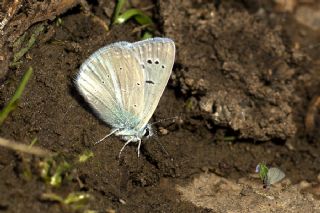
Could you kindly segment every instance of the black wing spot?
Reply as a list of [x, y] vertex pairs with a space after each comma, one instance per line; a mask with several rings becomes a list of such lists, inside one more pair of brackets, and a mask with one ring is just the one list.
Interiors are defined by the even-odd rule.
[[134, 103], [134, 107], [137, 107], [136, 103], [135, 105]]
[[150, 60], [147, 60], [147, 63], [152, 64], [152, 60], [148, 59]]
[[156, 59], [155, 64], [159, 64], [159, 61], [157, 60]]
[[120, 71], [121, 70], [124, 68], [120, 67]]
[[105, 84], [105, 81], [102, 81], [102, 84]]
[[147, 80], [146, 83], [150, 84], [154, 84], [154, 82], [150, 80]]
[[140, 86], [140, 83], [137, 83], [138, 86]]
[[144, 64], [143, 63], [142, 65], [141, 65], [144, 70], [145, 68]]
[[108, 79], [110, 76], [111, 75], [107, 75]]
[[163, 64], [162, 66], [163, 70], [165, 67]]

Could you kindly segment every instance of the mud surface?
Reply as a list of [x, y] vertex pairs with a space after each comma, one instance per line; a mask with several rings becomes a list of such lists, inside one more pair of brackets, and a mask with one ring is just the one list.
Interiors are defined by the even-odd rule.
[[[126, 148], [119, 160], [118, 154], [124, 142], [114, 136], [97, 145], [92, 145], [109, 132], [110, 128], [97, 118], [74, 87], [73, 81], [82, 62], [98, 48], [117, 41], [137, 41], [140, 35], [139, 26], [133, 21], [107, 29], [110, 23], [114, 4], [98, 0], [84, 5], [74, 1], [63, 3], [74, 6], [66, 11], [60, 8], [61, 15], [55, 18], [45, 16], [36, 21], [28, 23], [26, 37], [32, 35], [39, 26], [44, 26], [37, 35], [35, 44], [22, 58], [19, 66], [9, 67], [7, 62], [0, 65], [9, 69], [1, 74], [0, 106], [4, 106], [9, 101], [26, 69], [32, 65], [34, 72], [17, 107], [0, 128], [0, 136], [27, 144], [37, 137], [36, 145], [60, 154], [55, 159], [56, 163], [63, 161], [69, 162], [72, 166], [63, 176], [61, 187], [53, 187], [42, 179], [40, 165], [47, 160], [0, 147], [0, 212], [70, 212], [71, 206], [43, 198], [45, 193], [52, 193], [64, 197], [73, 192], [81, 192], [91, 195], [91, 200], [77, 211], [93, 210], [100, 212], [220, 212], [227, 210], [234, 212], [286, 212], [288, 208], [297, 205], [291, 212], [299, 212], [303, 209], [313, 212], [319, 211], [320, 183], [319, 105], [319, 84], [320, 22], [312, 21], [304, 11], [319, 13], [320, 6], [317, 1], [300, 2], [292, 0], [285, 4], [268, 1], [193, 1], [189, 0], [149, 2], [130, 1], [133, 7], [145, 9], [146, 14], [150, 15], [156, 23], [155, 35], [172, 38], [178, 47], [173, 73], [151, 122], [178, 116], [174, 122], [166, 121], [155, 124], [158, 135], [143, 142], [141, 158], [137, 157], [135, 144]], [[286, 174], [286, 181], [279, 186], [265, 190], [254, 172], [256, 165], [261, 162], [281, 168]], [[17, 47], [12, 44], [7, 44], [1, 60], [12, 59]], [[93, 151], [94, 157], [83, 163], [75, 163], [79, 156], [87, 150]], [[25, 13], [36, 8], [21, 7], [17, 14]], [[308, 124], [304, 120], [309, 116]]]

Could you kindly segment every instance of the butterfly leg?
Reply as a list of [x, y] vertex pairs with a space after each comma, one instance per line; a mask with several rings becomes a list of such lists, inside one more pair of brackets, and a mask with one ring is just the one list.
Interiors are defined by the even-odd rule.
[[93, 144], [95, 145], [101, 142], [108, 137], [113, 134], [120, 129], [116, 129], [114, 130], [110, 133], [108, 134], [98, 141]]
[[131, 140], [126, 141], [126, 142], [120, 150], [118, 157], [120, 158], [122, 152], [127, 145], [132, 142], [134, 138], [129, 139]]
[[143, 140], [139, 139], [138, 144], [137, 151], [138, 155], [138, 159], [140, 154], [140, 149], [142, 141]]

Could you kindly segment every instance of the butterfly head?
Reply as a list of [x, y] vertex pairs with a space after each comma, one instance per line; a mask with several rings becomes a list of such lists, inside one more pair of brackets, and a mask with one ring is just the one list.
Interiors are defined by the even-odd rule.
[[147, 124], [145, 127], [139, 130], [133, 129], [127, 129], [129, 128], [122, 129], [116, 132], [115, 135], [120, 136], [121, 136], [122, 139], [126, 141], [131, 140], [134, 142], [140, 141], [143, 138], [147, 138], [151, 137], [154, 133], [153, 134], [153, 130], [150, 124]]
[[143, 130], [143, 137], [149, 138], [150, 137], [154, 135], [154, 134], [151, 124], [147, 124]]
[[147, 138], [151, 137], [154, 133], [153, 132], [152, 126], [149, 124], [148, 123], [145, 127], [140, 130], [137, 130], [135, 134], [135, 136], [141, 139], [142, 138]]

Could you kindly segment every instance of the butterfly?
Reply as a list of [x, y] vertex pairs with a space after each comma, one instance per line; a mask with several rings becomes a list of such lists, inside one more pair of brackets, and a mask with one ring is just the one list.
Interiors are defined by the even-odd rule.
[[264, 181], [264, 184], [266, 187], [274, 184], [280, 181], [285, 177], [285, 173], [281, 170], [280, 169], [275, 167], [272, 167], [268, 169], [267, 175]]
[[106, 46], [93, 53], [81, 66], [75, 82], [77, 88], [80, 93], [89, 104], [99, 118], [113, 128], [111, 132], [103, 138], [96, 143], [98, 143], [113, 134], [122, 138], [125, 142], [119, 153], [119, 157], [126, 146], [132, 142], [138, 142], [137, 152], [139, 157], [141, 142], [143, 137], [149, 137], [153, 135], [152, 127], [149, 121], [153, 114], [157, 106], [167, 84], [171, 74], [175, 57], [175, 45], [172, 39], [166, 38], [152, 38], [132, 43], [126, 42], [117, 42]]
[[278, 168], [274, 167], [268, 168], [265, 164], [261, 163], [259, 163], [256, 167], [256, 172], [260, 174], [259, 175], [263, 182], [265, 188], [280, 181], [284, 178], [285, 178], [285, 173], [281, 170]]

